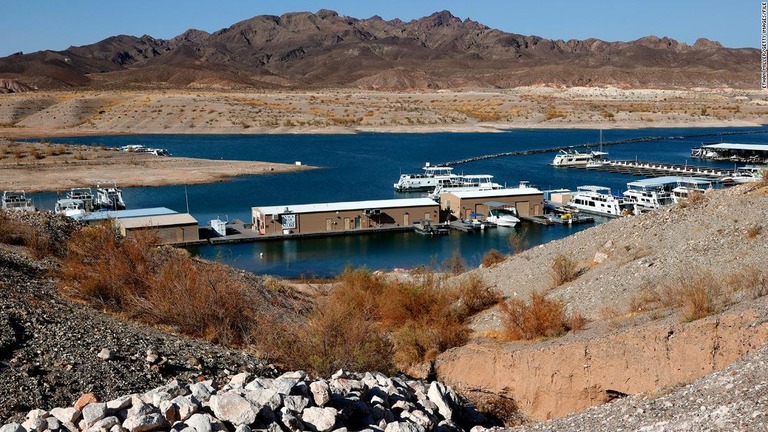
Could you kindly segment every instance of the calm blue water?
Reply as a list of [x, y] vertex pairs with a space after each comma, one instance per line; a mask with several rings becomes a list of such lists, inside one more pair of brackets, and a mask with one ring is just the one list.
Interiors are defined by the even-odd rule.
[[[426, 160], [434, 164], [483, 154], [597, 142], [598, 130], [515, 130], [501, 133], [367, 134], [345, 135], [148, 135], [64, 138], [50, 141], [111, 146], [135, 144], [166, 148], [175, 156], [267, 161], [318, 166], [322, 169], [297, 173], [239, 177], [217, 184], [123, 189], [128, 208], [165, 206], [178, 211], [186, 211], [185, 190], [191, 214], [203, 224], [218, 216], [250, 222], [250, 207], [257, 206], [395, 198], [404, 196], [393, 191], [392, 185], [402, 172], [418, 172]], [[326, 276], [336, 274], [348, 264], [376, 269], [408, 268], [439, 263], [459, 250], [469, 265], [477, 265], [485, 252], [492, 247], [507, 253], [509, 229], [502, 228], [472, 235], [453, 232], [447, 237], [431, 239], [412, 234], [363, 235], [337, 238], [292, 240], [197, 248], [195, 252], [206, 258], [218, 259], [249, 271], [292, 277], [303, 275]], [[638, 178], [626, 175], [549, 167], [554, 153], [506, 157], [473, 162], [455, 167], [456, 172], [493, 174], [498, 182], [513, 186], [525, 179], [541, 189], [574, 188], [580, 185], [593, 184], [611, 187], [616, 192], [623, 190], [628, 182]], [[719, 142], [720, 137], [706, 137], [699, 140], [650, 142], [606, 147], [611, 159], [634, 159], [728, 167], [732, 164], [689, 160], [690, 150], [704, 142]], [[672, 136], [743, 129], [642, 129], [603, 131], [604, 141], [646, 136]], [[590, 227], [586, 225], [568, 227], [544, 227], [529, 225], [528, 240], [531, 247]], [[768, 143], [768, 133], [723, 137], [727, 142]], [[55, 193], [34, 195], [36, 205], [52, 209], [56, 199]]]

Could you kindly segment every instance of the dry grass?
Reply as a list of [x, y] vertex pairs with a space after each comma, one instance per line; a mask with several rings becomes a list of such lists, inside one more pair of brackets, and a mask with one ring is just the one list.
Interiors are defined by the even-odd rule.
[[489, 268], [493, 266], [498, 263], [503, 262], [507, 257], [496, 249], [490, 249], [482, 258], [481, 263], [484, 268]]
[[531, 340], [541, 338], [558, 337], [570, 330], [576, 330], [581, 329], [587, 321], [579, 314], [573, 312], [570, 316], [566, 312], [566, 306], [563, 302], [547, 298], [544, 294], [533, 291], [528, 302], [520, 299], [512, 299], [500, 304], [506, 340]]
[[466, 262], [459, 251], [455, 250], [451, 256], [445, 259], [442, 265], [443, 269], [448, 273], [454, 275], [458, 275], [466, 271], [467, 267]]
[[36, 258], [41, 258], [53, 254], [54, 250], [51, 246], [51, 241], [50, 237], [44, 229], [22, 222], [15, 218], [4, 210], [0, 210], [0, 243], [26, 247], [32, 256]]
[[752, 265], [746, 267], [740, 271], [725, 278], [729, 290], [737, 294], [741, 293], [745, 294], [747, 298], [754, 299], [768, 295], [768, 273], [756, 266]]
[[731, 302], [731, 290], [721, 284], [722, 278], [716, 277], [708, 271], [699, 271], [690, 269], [657, 288], [647, 287], [631, 300], [630, 305], [631, 312], [657, 311], [661, 309], [682, 309], [682, 317], [684, 321], [694, 321], [718, 313]]
[[276, 360], [293, 368], [304, 368], [326, 376], [340, 368], [392, 372], [399, 368], [433, 359], [442, 351], [466, 342], [468, 335], [466, 321], [472, 314], [491, 306], [498, 300], [498, 295], [474, 276], [454, 287], [446, 286], [445, 279], [429, 271], [412, 281], [397, 280], [374, 274], [365, 269], [347, 269], [335, 280], [335, 287], [324, 297], [320, 299], [304, 324], [292, 330], [293, 338], [285, 339], [287, 332], [269, 337]]
[[759, 236], [762, 232], [762, 225], [758, 224], [753, 224], [748, 227], [747, 228], [745, 234], [747, 239], [751, 240], [754, 239]]
[[581, 274], [581, 270], [575, 260], [569, 256], [561, 254], [559, 254], [554, 259], [551, 266], [553, 287], [557, 287], [574, 280]]
[[58, 273], [62, 291], [67, 295], [94, 305], [147, 323], [170, 327], [191, 336], [229, 345], [241, 345], [250, 342], [260, 320], [258, 310], [262, 305], [251, 294], [250, 287], [221, 265], [200, 263], [192, 259], [187, 253], [171, 248], [156, 248], [157, 240], [156, 234], [150, 230], [139, 232], [127, 239], [119, 238], [109, 224], [86, 227], [74, 234], [68, 244], [68, 252]]

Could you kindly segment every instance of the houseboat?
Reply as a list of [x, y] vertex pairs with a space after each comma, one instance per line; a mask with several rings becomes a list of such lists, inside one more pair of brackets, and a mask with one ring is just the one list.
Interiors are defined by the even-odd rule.
[[567, 204], [567, 206], [580, 211], [590, 213], [606, 216], [615, 217], [634, 214], [634, 210], [635, 204], [626, 198], [614, 196], [611, 192], [610, 188], [599, 186], [587, 185], [589, 186], [579, 186]]
[[394, 184], [394, 189], [398, 192], [407, 192], [428, 191], [433, 190], [437, 187], [448, 183], [458, 176], [452, 173], [453, 168], [449, 167], [432, 166], [427, 162], [423, 168], [423, 173], [415, 174], [401, 174], [398, 182]]
[[14, 211], [36, 211], [31, 199], [27, 198], [24, 191], [3, 191], [2, 199], [0, 206], [3, 210]]

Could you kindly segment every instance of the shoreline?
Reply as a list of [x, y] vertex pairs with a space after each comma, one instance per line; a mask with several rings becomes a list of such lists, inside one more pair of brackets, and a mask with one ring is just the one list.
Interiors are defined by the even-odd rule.
[[595, 130], [621, 130], [699, 128], [754, 128], [763, 127], [767, 124], [743, 120], [721, 120], [715, 121], [680, 122], [648, 122], [638, 121], [617, 123], [613, 122], [605, 122], [517, 123], [484, 123], [444, 126], [388, 126], [346, 128], [342, 127], [308, 128], [258, 128], [246, 130], [228, 130], [216, 129], [191, 131], [187, 130], [166, 130], [161, 132], [152, 130], [122, 131], [68, 130], [55, 129], [45, 130], [38, 129], [28, 131], [18, 128], [0, 128], [0, 139], [19, 140], [44, 140], [48, 138], [71, 138], [92, 136], [169, 135], [285, 135], [349, 135], [367, 133], [395, 134], [464, 133], [500, 133], [517, 130], [550, 130], [554, 129]]

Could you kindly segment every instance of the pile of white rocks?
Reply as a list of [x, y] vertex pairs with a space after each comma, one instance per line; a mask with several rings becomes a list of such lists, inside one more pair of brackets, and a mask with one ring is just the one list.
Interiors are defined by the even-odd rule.
[[302, 431], [325, 432], [337, 430], [361, 430], [395, 432], [438, 431], [460, 430], [459, 419], [465, 427], [484, 422], [481, 414], [463, 407], [454, 391], [441, 383], [411, 380], [374, 373], [350, 374], [340, 371], [327, 380], [310, 380], [303, 371], [286, 373], [276, 378], [251, 378], [246, 372], [233, 376], [227, 384], [221, 386], [210, 380], [184, 385], [175, 380], [145, 393], [124, 396], [105, 402], [98, 402], [93, 395], [85, 395], [72, 407], [30, 411], [25, 422], [5, 424], [0, 432], [102, 432], [149, 432], [153, 431], [198, 432]]

